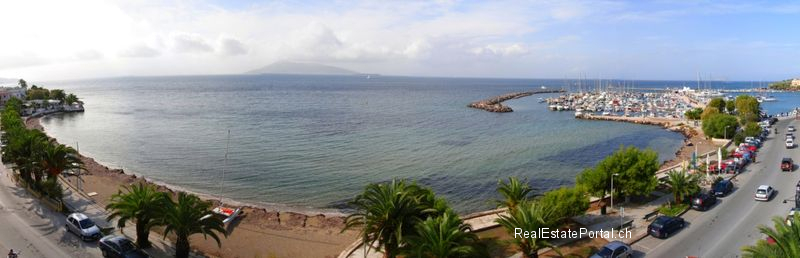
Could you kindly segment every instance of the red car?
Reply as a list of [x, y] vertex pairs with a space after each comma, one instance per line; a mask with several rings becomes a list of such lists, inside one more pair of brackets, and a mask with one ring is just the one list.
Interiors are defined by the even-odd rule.
[[781, 162], [781, 166], [780, 166], [782, 171], [786, 171], [791, 172], [793, 169], [793, 160], [790, 158], [783, 158]]
[[728, 164], [723, 162], [719, 168], [717, 168], [718, 163], [714, 163], [710, 164], [709, 168], [709, 172], [718, 173], [720, 173], [725, 171], [728, 165], [726, 165]]

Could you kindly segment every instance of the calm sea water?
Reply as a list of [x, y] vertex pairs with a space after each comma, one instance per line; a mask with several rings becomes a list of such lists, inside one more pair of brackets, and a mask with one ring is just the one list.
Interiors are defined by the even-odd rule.
[[[499, 114], [466, 108], [469, 102], [509, 92], [529, 90], [544, 85], [560, 87], [565, 83], [559, 80], [462, 79], [391, 77], [265, 75], [261, 76], [209, 76], [121, 78], [49, 83], [48, 88], [63, 88], [75, 93], [85, 101], [86, 112], [46, 117], [42, 122], [49, 134], [106, 164], [184, 189], [251, 203], [313, 208], [339, 208], [369, 183], [401, 178], [409, 178], [431, 187], [460, 211], [467, 212], [490, 208], [498, 179], [513, 176], [528, 178], [538, 192], [573, 183], [575, 175], [623, 145], [653, 148], [662, 160], [671, 159], [681, 144], [682, 136], [657, 127], [611, 122], [575, 120], [571, 112], [551, 112], [537, 99], [549, 95], [537, 95], [507, 102], [516, 112]], [[231, 133], [227, 174], [222, 188], [221, 177], [228, 129]], [[661, 82], [636, 82], [641, 87], [693, 85], [689, 82]], [[732, 86], [745, 87], [745, 82]]]

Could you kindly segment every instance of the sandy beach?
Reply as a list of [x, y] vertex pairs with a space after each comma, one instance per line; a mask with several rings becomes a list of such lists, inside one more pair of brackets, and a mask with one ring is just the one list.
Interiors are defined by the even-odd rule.
[[[270, 210], [261, 207], [249, 206], [244, 209], [245, 216], [229, 227], [229, 236], [223, 240], [221, 249], [212, 239], [206, 239], [198, 235], [191, 238], [193, 248], [200, 253], [212, 257], [335, 257], [358, 237], [356, 231], [347, 231], [340, 234], [343, 224], [343, 216], [326, 216], [322, 214], [308, 214]], [[110, 197], [128, 185], [144, 182], [154, 184], [141, 177], [125, 174], [123, 170], [106, 167], [90, 157], [81, 156], [86, 168], [86, 174], [82, 176], [84, 193], [96, 192], [92, 199], [103, 207], [108, 203]], [[38, 118], [31, 118], [26, 123], [28, 127], [43, 130]], [[166, 192], [174, 192], [164, 186], [158, 185], [159, 189]], [[69, 178], [74, 185], [76, 178]]]

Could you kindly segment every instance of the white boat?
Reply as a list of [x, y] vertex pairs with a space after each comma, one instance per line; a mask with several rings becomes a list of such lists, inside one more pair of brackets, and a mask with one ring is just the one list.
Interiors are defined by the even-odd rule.
[[612, 114], [608, 111], [605, 111], [601, 113], [603, 114], [601, 115], [605, 116], [609, 116]]
[[575, 113], [575, 117], [579, 117], [583, 116], [583, 112], [581, 111], [576, 111]]
[[224, 183], [225, 171], [227, 164], [228, 155], [230, 138], [230, 129], [228, 132], [228, 139], [226, 145], [226, 149], [224, 162], [222, 172], [222, 179], [220, 185], [220, 205], [212, 209], [212, 213], [216, 214], [218, 216], [222, 217], [222, 221], [225, 225], [229, 223], [235, 219], [242, 213], [242, 207], [233, 208], [225, 207], [224, 202], [222, 197], [224, 189]]

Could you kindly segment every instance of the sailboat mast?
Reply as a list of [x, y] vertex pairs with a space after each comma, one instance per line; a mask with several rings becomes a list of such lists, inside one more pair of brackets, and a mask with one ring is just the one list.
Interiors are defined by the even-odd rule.
[[224, 192], [225, 172], [227, 165], [229, 149], [230, 139], [230, 130], [228, 130], [227, 133], [227, 137], [225, 153], [223, 166], [222, 171], [222, 178], [220, 186], [220, 205], [222, 205], [223, 201]]

